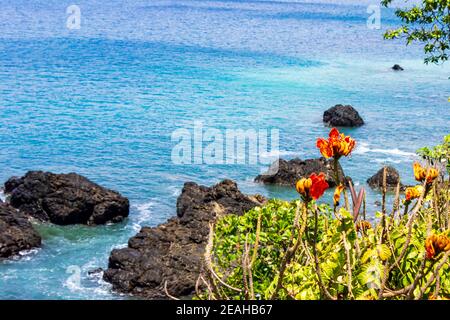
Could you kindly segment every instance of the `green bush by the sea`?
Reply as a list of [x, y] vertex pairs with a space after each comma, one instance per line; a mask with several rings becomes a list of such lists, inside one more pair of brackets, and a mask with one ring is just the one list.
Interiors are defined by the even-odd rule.
[[[414, 176], [420, 184], [406, 189], [403, 196], [398, 183], [393, 208], [386, 208], [386, 175], [384, 181], [381, 210], [371, 215], [371, 221], [364, 220], [366, 213], [361, 205], [363, 198], [356, 195], [353, 185], [336, 187], [333, 205], [316, 203], [327, 186], [318, 174], [301, 180], [296, 184], [301, 199], [289, 202], [274, 199], [269, 201], [262, 207], [256, 207], [242, 216], [232, 215], [222, 217], [211, 227], [210, 238], [205, 251], [205, 259], [201, 290], [197, 293], [199, 298], [210, 299], [445, 299], [450, 297], [450, 190], [445, 168], [449, 160], [449, 154], [434, 154], [430, 152], [424, 155], [427, 165], [414, 164]], [[351, 152], [351, 138], [340, 135], [330, 134], [330, 139], [318, 142], [319, 149], [337, 161]], [[344, 207], [339, 204], [341, 191], [346, 198]], [[350, 192], [351, 198], [347, 198], [346, 190]], [[442, 150], [441, 146], [433, 150]]]

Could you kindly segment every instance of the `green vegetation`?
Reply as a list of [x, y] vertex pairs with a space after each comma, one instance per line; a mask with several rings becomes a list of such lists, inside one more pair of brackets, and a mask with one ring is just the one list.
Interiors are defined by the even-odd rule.
[[[221, 218], [211, 229], [210, 238], [205, 254], [205, 268], [201, 278], [206, 289], [198, 292], [198, 297], [204, 299], [427, 299], [450, 299], [450, 192], [449, 183], [431, 162], [435, 155], [434, 151], [427, 152], [427, 165], [414, 164], [414, 176], [421, 184], [407, 189], [404, 196], [400, 194], [400, 186], [397, 187], [393, 208], [388, 210], [385, 203], [386, 193], [382, 198], [382, 208], [370, 222], [363, 220], [366, 214], [359, 215], [359, 207], [350, 211], [349, 202], [356, 203], [346, 198], [344, 207], [339, 207], [339, 195], [343, 186], [338, 186], [333, 207], [326, 204], [318, 205], [315, 200], [321, 196], [322, 190], [312, 192], [315, 186], [323, 186], [323, 182], [316, 182], [318, 176], [314, 175], [312, 180], [302, 179], [296, 185], [302, 199], [290, 202], [272, 199], [263, 207], [254, 208], [242, 216], [230, 215]], [[322, 154], [326, 153], [337, 161], [351, 152], [352, 138], [341, 135], [333, 129], [328, 140], [320, 139], [318, 145]], [[427, 150], [439, 150], [439, 161], [449, 161], [449, 153], [440, 153], [441, 147]]]
[[424, 159], [428, 161], [433, 165], [441, 166], [442, 168], [446, 168], [447, 173], [450, 175], [450, 134], [445, 136], [442, 144], [432, 147], [425, 147], [418, 150], [417, 153]]
[[[426, 55], [425, 63], [437, 63], [446, 61], [449, 57], [448, 52], [450, 48], [450, 0], [423, 0], [420, 5], [413, 5], [406, 9], [397, 9], [396, 14], [401, 20], [403, 25], [399, 28], [385, 32], [385, 39], [401, 38], [405, 38], [408, 44], [415, 42], [424, 43], [424, 51]], [[382, 0], [382, 5], [387, 7], [391, 5], [394, 0]]]

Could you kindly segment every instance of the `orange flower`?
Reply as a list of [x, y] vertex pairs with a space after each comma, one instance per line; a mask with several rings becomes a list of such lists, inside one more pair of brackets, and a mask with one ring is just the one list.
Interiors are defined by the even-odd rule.
[[425, 242], [426, 254], [427, 259], [432, 259], [439, 255], [442, 252], [449, 251], [450, 249], [450, 239], [445, 234], [437, 235], [433, 234], [427, 238]]
[[336, 187], [333, 198], [333, 201], [335, 206], [339, 206], [340, 197], [342, 192], [344, 189], [344, 185], [340, 184], [340, 185]]
[[319, 175], [317, 175], [313, 173], [310, 177], [312, 181], [312, 185], [310, 190], [310, 194], [312, 198], [316, 200], [321, 197], [329, 186], [325, 179], [325, 175], [322, 171]]
[[419, 198], [423, 192], [423, 187], [420, 185], [418, 185], [414, 187], [410, 187], [406, 188], [405, 193], [405, 197], [406, 201], [411, 201], [411, 200]]
[[297, 191], [302, 197], [305, 201], [309, 201], [311, 198], [316, 200], [320, 198], [329, 186], [325, 179], [325, 174], [321, 172], [318, 176], [314, 173], [308, 178], [303, 178], [296, 182], [296, 188]]
[[333, 157], [334, 153], [332, 146], [332, 144], [327, 140], [323, 138], [319, 138], [317, 141], [316, 145], [319, 149], [322, 155], [327, 159]]
[[296, 184], [296, 188], [297, 192], [301, 195], [307, 195], [309, 192], [310, 187], [311, 189], [312, 184], [312, 180], [309, 178], [303, 178], [299, 180], [298, 180]]
[[439, 171], [437, 169], [433, 168], [429, 168], [427, 169], [422, 167], [419, 163], [415, 162], [413, 165], [414, 175], [416, 180], [420, 182], [424, 182], [426, 180], [426, 184], [431, 184], [438, 176], [439, 175]]
[[317, 141], [316, 145], [319, 149], [321, 153], [325, 158], [329, 158], [334, 157], [338, 159], [342, 156], [347, 156], [351, 153], [355, 146], [356, 142], [350, 136], [346, 136], [342, 133], [340, 133], [336, 128], [332, 128], [329, 134], [329, 139], [319, 138]]

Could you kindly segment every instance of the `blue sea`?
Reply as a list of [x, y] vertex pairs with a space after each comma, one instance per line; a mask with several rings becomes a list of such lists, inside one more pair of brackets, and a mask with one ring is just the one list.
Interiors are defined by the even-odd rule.
[[[325, 1], [149, 0], [111, 1], [89, 0], [0, 0], [0, 182], [30, 170], [43, 170], [55, 172], [77, 172], [102, 185], [119, 191], [131, 200], [131, 215], [125, 223], [96, 227], [35, 224], [43, 238], [42, 248], [22, 253], [20, 257], [0, 263], [0, 299], [128, 299], [110, 291], [110, 285], [101, 280], [101, 275], [89, 275], [88, 270], [107, 266], [109, 254], [113, 248], [126, 246], [127, 240], [143, 226], [156, 226], [175, 214], [176, 200], [186, 180], [211, 185], [225, 178], [236, 180], [242, 191], [293, 200], [297, 196], [291, 188], [259, 186], [252, 181], [261, 169], [254, 165], [175, 164], [170, 155], [175, 145], [171, 135], [178, 129], [192, 130], [195, 121], [201, 121], [205, 128], [225, 129], [278, 129], [280, 136], [280, 156], [284, 158], [311, 158], [320, 156], [314, 141], [329, 132], [321, 121], [323, 111], [336, 104], [352, 104], [367, 122], [363, 127], [343, 130], [357, 140], [358, 146], [351, 157], [341, 160], [346, 173], [352, 177], [358, 188], [367, 187], [365, 181], [385, 164], [394, 165], [399, 171], [405, 184], [412, 183], [412, 165], [418, 147], [438, 144], [449, 131], [450, 113], [450, 65], [424, 65], [422, 48], [399, 41], [383, 41], [383, 30], [399, 25], [393, 10], [381, 9], [381, 29], [368, 28], [369, 5], [378, 5], [377, 1]], [[80, 29], [67, 28], [67, 7], [75, 3], [80, 8]], [[372, 216], [379, 208], [373, 203], [381, 195], [368, 189], [368, 211]], [[393, 72], [390, 67], [397, 63], [406, 69], [402, 72]]]

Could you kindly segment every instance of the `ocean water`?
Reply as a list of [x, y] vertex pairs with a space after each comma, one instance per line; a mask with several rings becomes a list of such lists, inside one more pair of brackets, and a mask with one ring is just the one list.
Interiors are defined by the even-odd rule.
[[[253, 165], [212, 165], [200, 164], [178, 165], [171, 160], [171, 152], [176, 143], [170, 138], [176, 129], [193, 130], [194, 121], [202, 121], [204, 128], [229, 129], [278, 129], [280, 133], [280, 156], [308, 158], [320, 156], [315, 144], [315, 139], [328, 133], [321, 121], [322, 111], [338, 103], [355, 105], [366, 122], [364, 127], [344, 130], [359, 142], [351, 158], [342, 160], [343, 167], [359, 187], [384, 164], [394, 165], [399, 171], [405, 183], [413, 183], [411, 166], [417, 148], [438, 143], [449, 130], [450, 65], [424, 66], [421, 48], [383, 40], [383, 30], [398, 24], [391, 10], [381, 10], [381, 30], [367, 28], [367, 7], [377, 1], [201, 1], [65, 1], [0, 1], [0, 181], [33, 170], [79, 173], [102, 185], [119, 191], [131, 200], [130, 218], [122, 224], [95, 227], [36, 225], [43, 238], [43, 246], [0, 264], [0, 299], [124, 299], [128, 297], [113, 293], [99, 275], [88, 275], [89, 270], [106, 266], [110, 250], [121, 246], [144, 225], [157, 225], [175, 214], [176, 201], [184, 182], [189, 181], [210, 185], [224, 178], [234, 179], [245, 192], [290, 199], [297, 195], [289, 188], [261, 186], [252, 182], [261, 167]], [[75, 3], [81, 8], [81, 29], [68, 29], [66, 7]], [[368, 189], [370, 215], [378, 209], [374, 204], [379, 194]], [[406, 71], [397, 73], [389, 69], [395, 63], [401, 64]]]

